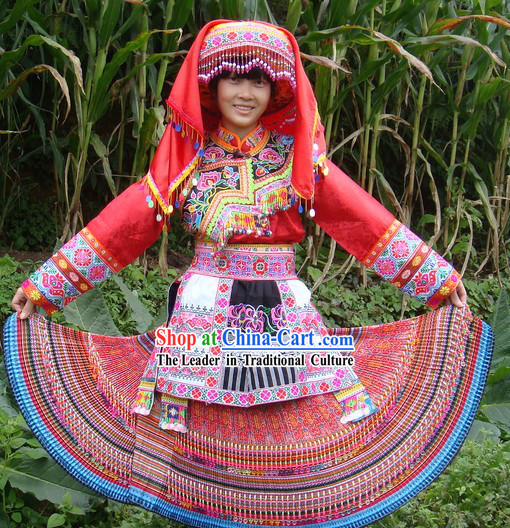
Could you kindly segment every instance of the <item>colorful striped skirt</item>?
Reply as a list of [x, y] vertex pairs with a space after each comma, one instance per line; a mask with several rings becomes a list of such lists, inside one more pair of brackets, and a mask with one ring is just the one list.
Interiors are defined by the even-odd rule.
[[[155, 331], [132, 337], [99, 336], [54, 324], [35, 314], [23, 322], [11, 315], [4, 328], [5, 363], [13, 392], [25, 419], [45, 449], [77, 480], [112, 499], [137, 505], [192, 526], [204, 527], [279, 526], [322, 525], [329, 527], [360, 527], [375, 521], [399, 508], [437, 477], [457, 453], [472, 423], [482, 394], [491, 357], [494, 337], [489, 326], [465, 309], [446, 307], [416, 318], [364, 328], [329, 329], [331, 335], [351, 336], [354, 343], [355, 372], [378, 410], [358, 421], [342, 421], [343, 412], [333, 391], [261, 405], [241, 407], [190, 399], [187, 434], [161, 429], [162, 394], [156, 390], [148, 415], [131, 412], [155, 345]], [[263, 376], [252, 383], [268, 384]]]
[[[161, 428], [173, 428], [183, 410], [189, 400], [243, 407], [262, 405], [332, 392], [337, 399], [343, 421], [353, 421], [369, 415], [376, 410], [368, 394], [352, 366], [346, 363], [342, 347], [333, 348], [328, 329], [311, 301], [311, 291], [296, 277], [293, 247], [289, 245], [265, 246], [232, 245], [223, 249], [219, 257], [214, 257], [212, 244], [199, 243], [190, 268], [170, 287], [168, 317], [164, 332], [172, 346], [155, 346], [145, 368], [133, 409], [137, 413], [150, 415], [156, 391], [162, 393]], [[94, 340], [94, 349], [102, 346], [99, 337]], [[289, 342], [287, 346], [278, 345], [278, 339]]]

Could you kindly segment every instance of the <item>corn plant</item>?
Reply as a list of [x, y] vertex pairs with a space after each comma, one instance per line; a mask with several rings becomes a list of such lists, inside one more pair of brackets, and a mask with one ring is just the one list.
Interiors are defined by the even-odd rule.
[[[224, 0], [184, 1], [132, 0], [10, 0], [0, 5], [0, 84], [1, 146], [0, 225], [17, 199], [11, 188], [26, 188], [19, 180], [33, 160], [47, 159], [45, 175], [51, 172], [56, 196], [56, 226], [63, 239], [70, 237], [85, 221], [82, 205], [84, 195], [101, 191], [100, 206], [127, 184], [144, 173], [163, 130], [164, 100], [193, 36], [204, 23], [215, 18], [260, 19], [284, 25], [298, 37], [305, 66], [314, 86], [332, 158], [400, 219], [418, 231], [464, 271], [471, 262], [471, 273], [498, 272], [509, 267], [505, 241], [509, 238], [510, 192], [508, 144], [510, 139], [509, 42], [508, 0], [478, 1], [370, 0]], [[306, 245], [308, 264], [324, 268], [315, 285], [344, 275], [353, 262], [348, 260], [345, 267], [331, 266], [341, 251], [317, 227], [309, 225]], [[161, 266], [165, 267], [163, 239]], [[171, 242], [179, 243], [178, 233]]]

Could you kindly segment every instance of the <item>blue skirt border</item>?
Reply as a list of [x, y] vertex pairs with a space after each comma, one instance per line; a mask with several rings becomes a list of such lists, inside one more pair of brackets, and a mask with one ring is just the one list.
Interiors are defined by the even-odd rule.
[[[15, 398], [28, 425], [41, 444], [56, 461], [77, 480], [97, 492], [120, 502], [137, 505], [185, 524], [201, 528], [246, 528], [247, 524], [224, 520], [194, 512], [171, 504], [133, 486], [129, 487], [120, 486], [100, 477], [77, 462], [51, 434], [39, 415], [31, 399], [22, 374], [17, 347], [17, 325], [16, 314], [12, 314], [6, 322], [3, 333], [4, 357], [8, 377]], [[489, 325], [483, 322], [478, 353], [471, 385], [456, 428], [424, 472], [419, 475], [401, 489], [385, 499], [359, 512], [334, 520], [299, 526], [306, 528], [358, 528], [377, 521], [394, 512], [415, 496], [439, 476], [458, 452], [468, 433], [476, 414], [484, 389], [493, 351], [493, 332]], [[256, 525], [260, 528], [274, 528], [274, 525]]]

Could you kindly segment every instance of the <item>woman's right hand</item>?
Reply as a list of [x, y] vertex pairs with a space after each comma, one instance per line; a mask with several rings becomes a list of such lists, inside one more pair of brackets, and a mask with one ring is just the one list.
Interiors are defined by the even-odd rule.
[[25, 319], [35, 311], [35, 304], [29, 299], [24, 290], [20, 287], [16, 292], [12, 300], [11, 305], [13, 309], [17, 312], [19, 319]]

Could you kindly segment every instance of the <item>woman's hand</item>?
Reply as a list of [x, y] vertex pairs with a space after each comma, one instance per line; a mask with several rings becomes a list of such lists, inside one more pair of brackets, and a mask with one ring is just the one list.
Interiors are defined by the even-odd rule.
[[25, 319], [35, 311], [35, 305], [27, 296], [24, 290], [20, 287], [16, 292], [12, 300], [11, 304], [12, 308], [16, 311], [20, 319]]
[[448, 298], [445, 299], [445, 305], [453, 305], [457, 307], [461, 307], [465, 306], [467, 299], [467, 292], [461, 280], [458, 285]]

